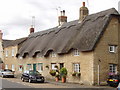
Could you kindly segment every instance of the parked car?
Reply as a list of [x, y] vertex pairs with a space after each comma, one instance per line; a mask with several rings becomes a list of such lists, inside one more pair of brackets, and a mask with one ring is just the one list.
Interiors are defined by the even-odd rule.
[[108, 85], [113, 87], [117, 87], [120, 81], [120, 75], [110, 75], [108, 79], [107, 80]]
[[14, 79], [14, 72], [12, 70], [8, 69], [3, 69], [5, 70], [0, 70], [0, 76], [2, 76], [2, 78], [7, 77], [13, 77]]
[[24, 83], [24, 81], [28, 81], [29, 83], [34, 82], [40, 82], [44, 83], [45, 80], [43, 76], [37, 71], [30, 70], [28, 71], [24, 71], [24, 72], [21, 77], [21, 79]]

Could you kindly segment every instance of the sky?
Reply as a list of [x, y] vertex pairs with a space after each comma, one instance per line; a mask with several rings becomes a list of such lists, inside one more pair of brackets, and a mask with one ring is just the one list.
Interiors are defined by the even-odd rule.
[[58, 17], [60, 14], [60, 10], [65, 10], [66, 12], [67, 19], [68, 23], [70, 21], [77, 20], [79, 17], [79, 9], [82, 5], [82, 2], [86, 2], [86, 8], [87, 6], [89, 10], [89, 14], [91, 14], [99, 12], [110, 8], [116, 8], [114, 9], [118, 10], [118, 3], [120, 0], [0, 0], [0, 30], [2, 30], [3, 34], [3, 39], [7, 39], [12, 40], [18, 39], [23, 37], [27, 37], [29, 34], [29, 30], [32, 24], [32, 19], [33, 15], [35, 17], [34, 21], [35, 27], [35, 32], [36, 32], [49, 29], [50, 28], [52, 28], [58, 25]]

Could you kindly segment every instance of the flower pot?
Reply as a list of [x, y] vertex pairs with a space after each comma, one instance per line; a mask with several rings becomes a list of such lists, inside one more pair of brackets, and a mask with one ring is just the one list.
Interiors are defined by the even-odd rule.
[[60, 81], [59, 80], [58, 76], [57, 78], [56, 76], [56, 82]]
[[64, 77], [62, 77], [62, 82], [65, 83], [66, 82], [66, 78]]

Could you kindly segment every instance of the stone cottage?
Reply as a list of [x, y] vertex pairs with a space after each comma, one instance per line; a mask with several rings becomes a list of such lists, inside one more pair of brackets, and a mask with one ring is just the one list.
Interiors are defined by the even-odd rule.
[[[53, 78], [49, 73], [50, 70], [55, 70], [55, 68], [56, 64], [60, 70], [62, 67], [66, 67], [68, 71], [67, 80], [67, 82], [81, 83], [85, 84], [94, 85], [106, 81], [107, 78], [109, 73], [115, 73], [120, 72], [119, 68], [120, 66], [120, 48], [119, 50], [120, 43], [120, 39], [119, 35], [120, 31], [120, 17], [117, 11], [113, 8], [93, 14], [89, 15], [89, 11], [87, 7], [85, 7], [85, 3], [83, 3], [83, 5], [80, 9], [80, 16], [78, 20], [70, 21], [72, 22], [67, 22], [67, 16], [65, 16], [65, 10], [61, 11], [61, 16], [59, 16], [59, 26], [43, 31], [37, 32], [34, 33], [34, 28], [30, 29], [31, 33], [22, 45], [18, 50], [16, 57], [18, 58], [17, 61], [18, 69], [17, 69], [19, 73], [25, 70], [31, 70], [29, 69], [37, 70], [47, 78], [53, 79]], [[74, 72], [82, 73], [80, 77], [76, 77], [72, 76], [73, 71]], [[8, 61], [6, 62], [10, 62], [12, 61]]]

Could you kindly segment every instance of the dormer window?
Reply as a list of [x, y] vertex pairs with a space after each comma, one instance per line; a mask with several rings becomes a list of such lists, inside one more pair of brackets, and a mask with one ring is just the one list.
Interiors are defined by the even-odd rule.
[[109, 48], [109, 52], [112, 53], [116, 53], [116, 46], [114, 45], [110, 45]]
[[7, 58], [8, 56], [8, 50], [6, 50], [5, 55]]
[[52, 51], [51, 53], [51, 57], [56, 57], [56, 53]]
[[80, 54], [80, 53], [76, 48], [73, 52], [74, 56], [79, 56]]
[[14, 56], [14, 49], [12, 49], [12, 56]]

